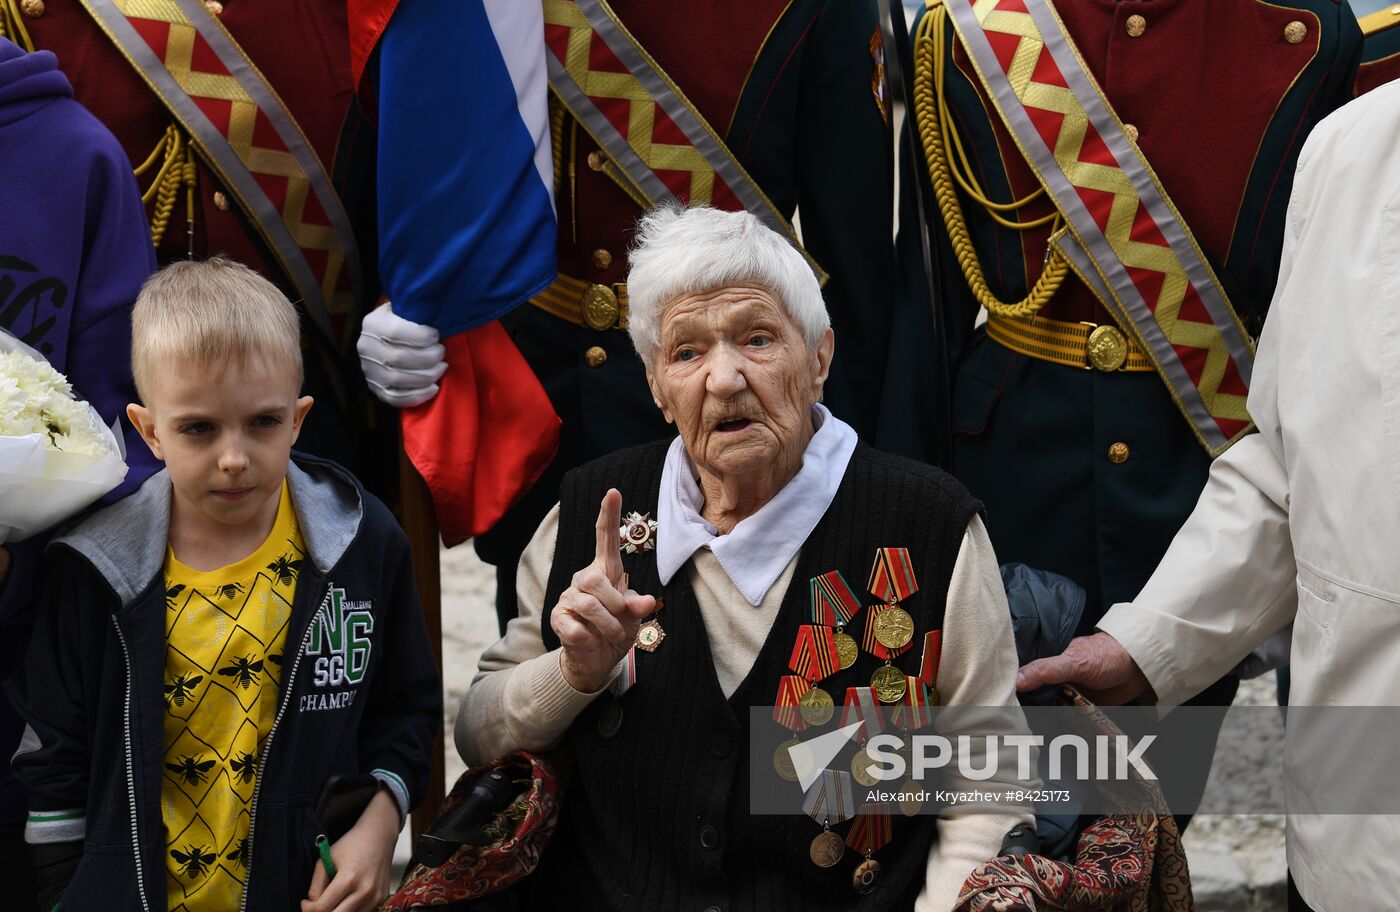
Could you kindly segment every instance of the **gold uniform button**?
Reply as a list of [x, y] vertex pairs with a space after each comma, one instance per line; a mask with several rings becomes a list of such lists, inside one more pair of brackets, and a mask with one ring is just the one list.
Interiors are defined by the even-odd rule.
[[1285, 26], [1283, 34], [1286, 41], [1290, 44], [1296, 45], [1302, 42], [1306, 38], [1308, 31], [1306, 26], [1302, 21], [1295, 20], [1290, 22]]
[[1147, 21], [1145, 17], [1139, 14], [1133, 14], [1126, 19], [1125, 24], [1126, 33], [1130, 37], [1137, 38], [1145, 33], [1147, 26]]
[[588, 366], [592, 368], [597, 368], [606, 362], [608, 356], [605, 350], [599, 346], [590, 346], [585, 353], [585, 360]]
[[215, 191], [212, 196], [213, 202], [216, 208], [222, 211], [226, 211], [230, 208], [230, 204], [226, 194], [221, 191]]
[[217, 0], [206, 0], [205, 4], [206, 8], [210, 14], [216, 17], [220, 16], [222, 13], [224, 8], [222, 3]]
[[594, 251], [592, 255], [593, 264], [597, 269], [602, 270], [606, 269], [612, 264], [613, 260], [612, 254], [608, 250], [600, 248]]
[[1126, 136], [1130, 142], [1135, 143], [1138, 141], [1139, 136], [1139, 132], [1135, 125], [1126, 122], [1123, 127]]
[[594, 171], [602, 171], [606, 163], [606, 158], [601, 151], [592, 151], [587, 157], [587, 163], [589, 168]]
[[20, 9], [25, 16], [32, 19], [41, 17], [44, 13], [46, 8], [43, 0], [21, 0]]
[[1130, 453], [1130, 449], [1126, 443], [1120, 442], [1114, 442], [1108, 449], [1108, 457], [1109, 461], [1115, 464], [1123, 464], [1129, 459]]

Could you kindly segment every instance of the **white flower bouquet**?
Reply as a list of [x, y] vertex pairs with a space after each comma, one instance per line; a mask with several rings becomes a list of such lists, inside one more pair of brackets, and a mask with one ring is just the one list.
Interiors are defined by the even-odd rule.
[[121, 483], [127, 472], [121, 435], [105, 425], [96, 411], [86, 402], [75, 399], [69, 381], [36, 352], [7, 333], [0, 331], [0, 544], [23, 539], [57, 525], [102, 497]]

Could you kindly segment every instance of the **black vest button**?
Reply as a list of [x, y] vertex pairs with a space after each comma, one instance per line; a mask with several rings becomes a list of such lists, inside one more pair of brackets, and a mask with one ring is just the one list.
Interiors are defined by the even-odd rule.
[[722, 910], [717, 906], [712, 905], [705, 908], [704, 912], [722, 912]]
[[604, 739], [610, 739], [616, 735], [621, 728], [623, 713], [621, 701], [616, 698], [610, 698], [597, 716], [597, 732]]
[[733, 750], [733, 741], [730, 736], [724, 733], [719, 733], [711, 741], [710, 748], [713, 757], [721, 759], [729, 756]]
[[720, 843], [720, 835], [717, 829], [711, 825], [706, 825], [701, 828], [699, 833], [701, 846], [705, 849], [710, 850], [714, 850], [718, 848]]

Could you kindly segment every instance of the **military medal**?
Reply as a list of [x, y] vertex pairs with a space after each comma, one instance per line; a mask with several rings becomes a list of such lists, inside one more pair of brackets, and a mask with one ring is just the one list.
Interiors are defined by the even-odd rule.
[[877, 767], [876, 760], [863, 748], [853, 756], [851, 767], [853, 777], [857, 783], [864, 787], [869, 788], [877, 785], [880, 780], [875, 774]]
[[827, 829], [813, 839], [809, 849], [809, 856], [814, 864], [823, 868], [829, 868], [835, 866], [844, 855], [844, 843], [841, 837]]
[[840, 667], [835, 632], [831, 627], [805, 624], [799, 626], [796, 640], [789, 662], [791, 670], [813, 683], [828, 677]]
[[[912, 647], [912, 618], [903, 610], [894, 605], [882, 604], [874, 604], [869, 607], [863, 632], [862, 647], [868, 652], [880, 659], [888, 661], [898, 657]], [[885, 638], [891, 642], [898, 642], [897, 632], [901, 629], [908, 630], [903, 643], [897, 646], [890, 646], [881, 640], [882, 630]], [[903, 620], [882, 621], [883, 616], [891, 612], [897, 612], [903, 616]], [[908, 621], [908, 627], [904, 626], [904, 621]]]
[[880, 548], [877, 553], [868, 586], [869, 591], [880, 601], [892, 605], [897, 604], [919, 591], [909, 554], [908, 548]]
[[857, 867], [852, 876], [852, 885], [857, 894], [866, 895], [872, 892], [878, 884], [881, 873], [880, 863], [872, 858], [866, 857]]
[[891, 722], [901, 725], [906, 729], [918, 730], [931, 724], [936, 701], [931, 699], [930, 688], [917, 676], [906, 676], [906, 685], [905, 692], [901, 699], [901, 705], [895, 708], [891, 715]]
[[889, 843], [893, 836], [893, 823], [889, 815], [880, 813], [868, 804], [855, 819], [845, 841], [855, 851], [865, 857], [852, 874], [852, 886], [858, 894], [865, 895], [873, 891], [878, 884], [881, 874], [881, 866], [872, 857], [874, 853]]
[[862, 726], [857, 729], [854, 736], [858, 743], [864, 744], [868, 739], [884, 730], [883, 720], [871, 687], [849, 687], [845, 696], [840, 726], [844, 728], [858, 721]]
[[901, 650], [913, 640], [914, 622], [908, 613], [896, 605], [889, 605], [885, 610], [873, 615], [873, 636], [878, 643], [890, 650]]
[[921, 790], [919, 784], [910, 778], [901, 786], [899, 803], [901, 812], [905, 817], [914, 817], [919, 815], [923, 808], [923, 803], [917, 796]]
[[830, 830], [831, 823], [843, 821], [850, 818], [854, 812], [851, 774], [843, 771], [824, 769], [804, 796], [803, 809], [813, 820], [821, 823], [824, 830], [813, 839], [809, 852], [812, 861], [821, 868], [833, 867], [844, 856], [844, 840]]
[[855, 640], [843, 628], [862, 609], [860, 599], [838, 570], [810, 579], [809, 588], [811, 599], [811, 616], [814, 624], [834, 627], [838, 662], [841, 670], [851, 667], [858, 657], [859, 649]]
[[831, 719], [834, 713], [834, 702], [832, 698], [826, 691], [819, 687], [811, 687], [799, 698], [798, 708], [802, 718], [808, 725], [815, 726], [823, 725]]
[[849, 669], [859, 657], [859, 647], [853, 637], [841, 630], [837, 630], [834, 636], [840, 670]]
[[799, 701], [812, 687], [811, 683], [801, 677], [794, 675], [785, 675], [780, 678], [778, 691], [775, 700], [773, 714], [774, 721], [795, 733], [805, 730], [807, 724], [798, 709]]
[[665, 638], [665, 633], [657, 620], [653, 618], [640, 625], [636, 634], [635, 647], [648, 652], [653, 652]]
[[934, 696], [933, 703], [937, 703], [936, 681], [941, 651], [941, 630], [932, 630], [925, 634], [920, 666], [919, 678], [933, 690]]
[[898, 669], [886, 663], [875, 671], [871, 679], [871, 689], [882, 703], [897, 703], [903, 698], [907, 685], [906, 676]]
[[796, 738], [791, 738], [780, 744], [773, 754], [773, 763], [775, 770], [780, 777], [788, 781], [798, 782], [799, 777], [794, 760], [794, 748], [800, 748], [801, 742]]
[[618, 672], [609, 685], [609, 689], [614, 696], [619, 697], [626, 693], [636, 682], [637, 677], [636, 666], [636, 647], [633, 646], [620, 664]]
[[627, 515], [619, 530], [623, 552], [630, 554], [654, 549], [657, 526], [657, 522], [651, 518], [649, 513], [641, 514], [634, 511]]
[[[665, 638], [666, 634], [659, 621], [659, 615], [665, 605], [662, 596], [655, 596], [655, 609], [650, 618], [639, 626], [635, 640], [635, 648], [639, 648], [647, 652], [654, 652]], [[630, 581], [625, 573], [623, 583], [624, 588], [630, 588]]]

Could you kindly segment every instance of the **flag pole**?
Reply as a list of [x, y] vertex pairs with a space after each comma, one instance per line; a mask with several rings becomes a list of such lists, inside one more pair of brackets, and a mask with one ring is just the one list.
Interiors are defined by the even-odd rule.
[[[399, 450], [399, 476], [401, 521], [410, 545], [414, 572], [422, 612], [441, 677], [443, 668], [439, 542], [439, 533], [433, 501], [427, 485], [413, 465], [400, 443]], [[432, 749], [429, 785], [424, 800], [412, 814], [411, 832], [414, 838], [431, 824], [437, 815], [445, 794], [444, 741], [443, 723], [439, 719]]]

